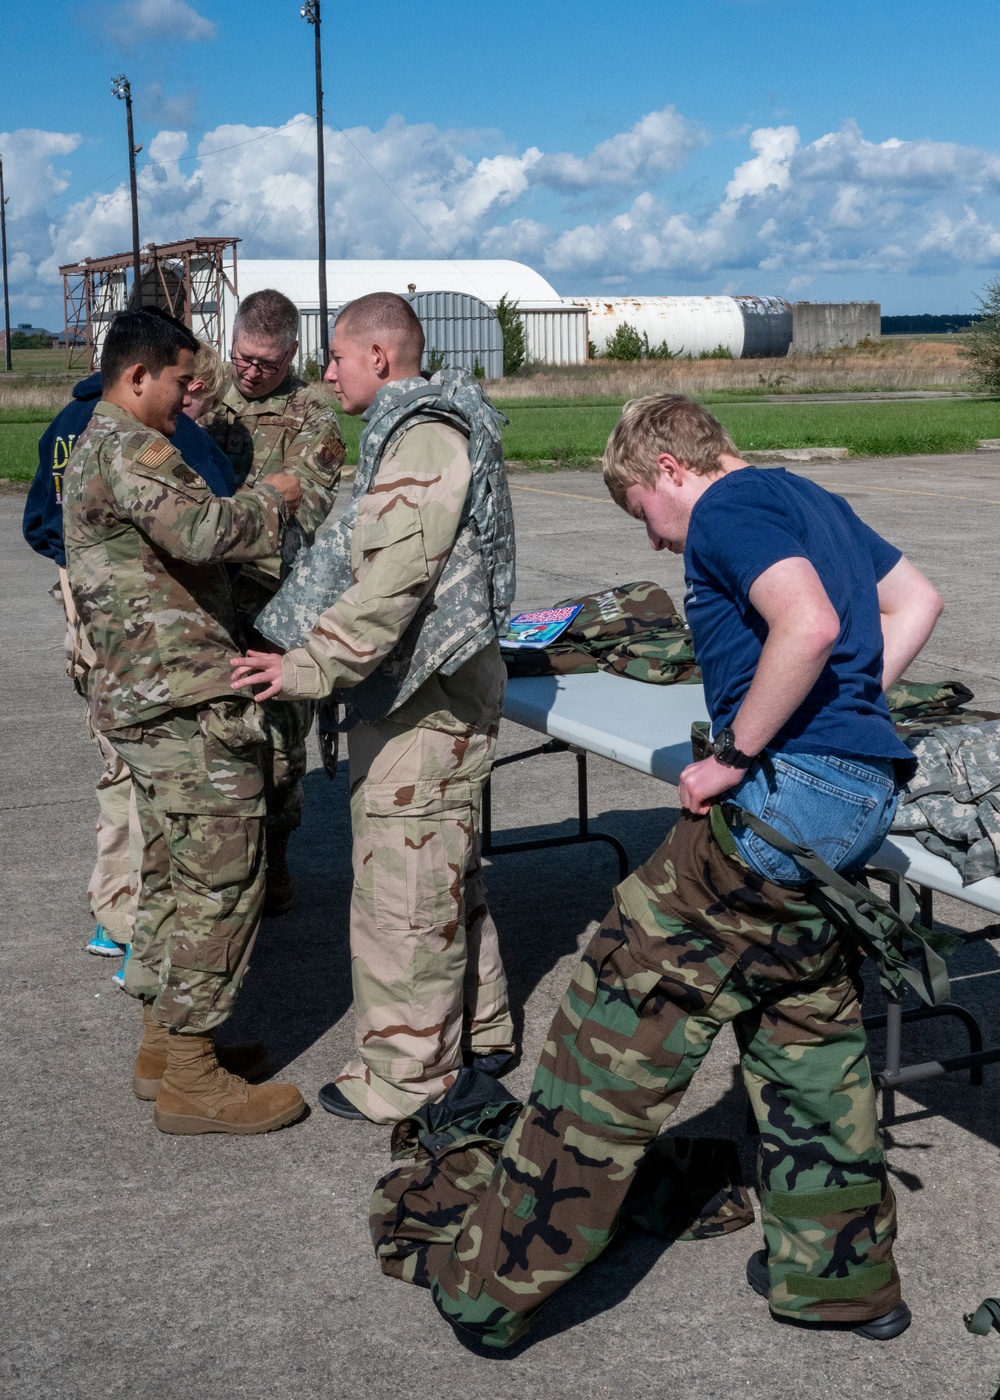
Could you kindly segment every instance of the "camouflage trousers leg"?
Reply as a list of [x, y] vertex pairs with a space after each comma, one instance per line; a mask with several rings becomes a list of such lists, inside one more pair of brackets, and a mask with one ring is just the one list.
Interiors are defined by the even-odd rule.
[[307, 700], [278, 701], [272, 699], [261, 704], [265, 735], [265, 746], [262, 754], [266, 811], [265, 828], [276, 835], [288, 834], [300, 827], [304, 799], [302, 783], [308, 764], [306, 741], [314, 719], [315, 702]]
[[[721, 1027], [733, 1022], [761, 1135], [761, 1199], [770, 1258], [772, 1310], [805, 1321], [858, 1321], [880, 1316], [899, 1302], [899, 1283], [892, 1257], [896, 1206], [887, 1181], [858, 999], [856, 957], [813, 907], [727, 861], [738, 880], [730, 889], [704, 852], [706, 821], [695, 840], [684, 817], [655, 857], [617, 891], [617, 904], [591, 942], [552, 1023], [528, 1102], [512, 1131], [486, 1193], [470, 1208], [449, 1261], [432, 1283], [433, 1298], [442, 1314], [492, 1347], [510, 1345], [544, 1301], [606, 1248], [639, 1163], [673, 1111]], [[783, 918], [766, 917], [761, 893], [774, 896]], [[756, 916], [759, 925], [747, 939], [748, 921]]]
[[342, 1092], [376, 1122], [395, 1122], [446, 1093], [462, 1063], [463, 1048], [483, 1051], [514, 1047], [514, 1034], [495, 925], [489, 913], [482, 876], [478, 829], [481, 794], [491, 768], [498, 726], [457, 735], [383, 722], [376, 725], [358, 724], [349, 734], [354, 881], [350, 928], [357, 1054], [336, 1079]]
[[133, 952], [125, 968], [125, 991], [152, 1004], [155, 1021], [176, 1030], [199, 1034], [216, 1028], [229, 1016], [248, 963], [261, 919], [264, 888], [263, 835], [263, 779], [259, 758], [263, 735], [257, 708], [252, 702], [221, 700], [197, 709], [175, 710], [149, 723], [110, 735], [116, 750], [131, 770], [144, 845]]
[[100, 753], [103, 771], [96, 785], [99, 812], [96, 824], [97, 858], [87, 889], [88, 903], [96, 925], [101, 925], [112, 938], [121, 943], [132, 943], [142, 850], [142, 839], [130, 771], [106, 737], [91, 726], [88, 712], [87, 727]]

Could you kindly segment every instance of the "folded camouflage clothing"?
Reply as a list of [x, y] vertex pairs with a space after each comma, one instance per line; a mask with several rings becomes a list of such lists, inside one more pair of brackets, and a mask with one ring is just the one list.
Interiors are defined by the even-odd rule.
[[911, 834], [929, 851], [950, 861], [960, 872], [965, 885], [1000, 873], [1000, 719], [978, 724], [963, 724], [909, 737], [907, 741], [919, 763], [918, 771], [901, 795], [892, 828], [893, 832]]
[[[395, 1126], [392, 1137], [392, 1157], [397, 1167], [379, 1181], [371, 1200], [369, 1225], [379, 1265], [385, 1274], [427, 1289], [450, 1256], [468, 1210], [488, 1188], [504, 1144], [523, 1105], [481, 1071], [465, 1068], [443, 1101], [427, 1106]], [[622, 1208], [621, 1220], [668, 1240], [709, 1239], [754, 1223], [754, 1206], [742, 1179], [736, 1144], [729, 1140], [663, 1136], [654, 1142], [640, 1165]]]
[[620, 675], [652, 683], [664, 684], [701, 682], [701, 673], [695, 661], [690, 632], [667, 592], [650, 581], [640, 581], [561, 601], [556, 607], [580, 605], [582, 610], [554, 643], [542, 650], [502, 651], [509, 675], [517, 677], [607, 670]]
[[961, 683], [951, 682], [916, 683], [903, 678], [887, 689], [886, 698], [897, 733], [903, 738], [941, 728], [967, 724], [980, 720], [991, 720], [1000, 718], [996, 713], [968, 708], [968, 702], [974, 698], [973, 692]]

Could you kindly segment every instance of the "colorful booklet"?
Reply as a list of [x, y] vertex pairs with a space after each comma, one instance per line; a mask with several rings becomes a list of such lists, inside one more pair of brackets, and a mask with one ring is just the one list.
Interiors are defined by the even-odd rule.
[[501, 646], [514, 649], [541, 649], [555, 641], [568, 627], [572, 621], [582, 609], [582, 603], [531, 612], [520, 613], [510, 620], [508, 633], [499, 639]]

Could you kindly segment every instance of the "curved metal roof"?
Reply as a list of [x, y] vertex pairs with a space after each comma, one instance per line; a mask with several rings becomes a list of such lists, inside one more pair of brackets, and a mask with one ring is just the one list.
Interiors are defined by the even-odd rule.
[[[448, 291], [473, 295], [494, 306], [504, 294], [519, 302], [559, 302], [558, 294], [542, 276], [529, 267], [513, 260], [436, 259], [355, 260], [327, 260], [328, 301], [331, 308], [374, 291], [390, 291], [406, 295], [412, 283], [417, 292]], [[237, 266], [240, 297], [269, 286], [283, 292], [300, 308], [318, 305], [317, 262], [309, 259], [268, 260], [240, 259]]]

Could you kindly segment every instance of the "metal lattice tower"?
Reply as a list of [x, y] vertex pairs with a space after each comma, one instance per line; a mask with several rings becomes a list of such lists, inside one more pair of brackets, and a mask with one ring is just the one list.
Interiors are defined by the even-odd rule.
[[195, 336], [210, 343], [224, 356], [223, 291], [227, 287], [238, 300], [236, 239], [203, 237], [156, 245], [149, 244], [139, 253], [142, 272], [138, 287], [128, 291], [127, 274], [134, 260], [131, 251], [59, 267], [63, 277], [67, 368], [97, 368], [106, 327], [117, 312], [139, 305], [139, 292], [144, 305], [158, 305], [185, 323]]

